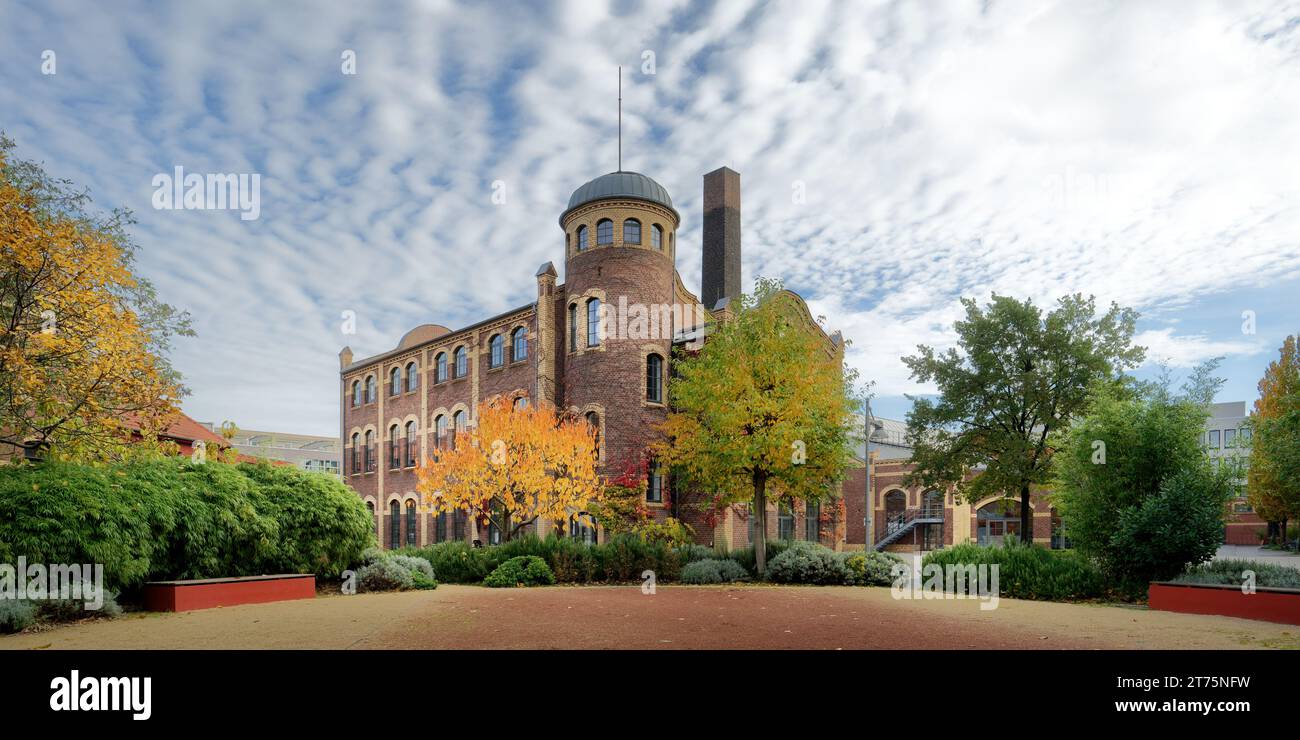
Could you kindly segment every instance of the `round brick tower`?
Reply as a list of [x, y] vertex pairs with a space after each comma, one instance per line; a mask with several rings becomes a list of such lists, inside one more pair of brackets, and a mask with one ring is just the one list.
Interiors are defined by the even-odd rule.
[[615, 477], [642, 458], [645, 445], [652, 438], [654, 426], [666, 417], [668, 366], [673, 336], [681, 319], [682, 306], [674, 306], [676, 232], [680, 220], [666, 190], [651, 178], [638, 173], [620, 171], [601, 176], [576, 189], [559, 221], [565, 235], [564, 307], [557, 328], [563, 334], [563, 406], [599, 423], [603, 473]]

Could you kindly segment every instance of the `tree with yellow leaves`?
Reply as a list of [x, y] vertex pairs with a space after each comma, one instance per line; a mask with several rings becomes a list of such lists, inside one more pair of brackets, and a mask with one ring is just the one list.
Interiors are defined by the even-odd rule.
[[481, 522], [492, 522], [508, 541], [516, 536], [522, 529], [542, 517], [564, 521], [572, 512], [584, 510], [601, 497], [602, 485], [597, 469], [594, 432], [583, 420], [560, 414], [548, 403], [516, 409], [500, 398], [478, 406], [476, 423], [469, 429], [457, 431], [451, 449], [440, 450], [419, 466], [417, 488], [426, 504], [438, 512], [470, 511]]
[[1280, 522], [1280, 536], [1285, 540], [1286, 522], [1300, 515], [1300, 472], [1296, 468], [1297, 450], [1300, 446], [1300, 377], [1300, 337], [1293, 335], [1285, 338], [1278, 359], [1270, 363], [1258, 385], [1259, 394], [1250, 423], [1253, 431], [1247, 482], [1247, 498], [1254, 511], [1273, 526]]
[[839, 352], [811, 321], [797, 299], [775, 280], [759, 279], [754, 294], [741, 296], [736, 316], [715, 325], [699, 353], [678, 353], [669, 390], [671, 413], [661, 428], [665, 438], [654, 445], [654, 458], [669, 465], [679, 487], [716, 493], [715, 507], [750, 502], [754, 525], [755, 564], [761, 576], [766, 566], [766, 507], [769, 490], [787, 501], [834, 499], [851, 458], [850, 426], [853, 403], [849, 393], [856, 373], [844, 366]]
[[173, 335], [191, 335], [188, 316], [158, 301], [152, 285], [133, 274], [134, 245], [125, 229], [132, 221], [129, 213], [93, 214], [88, 211], [89, 197], [66, 181], [49, 177], [38, 165], [12, 159], [12, 141], [0, 135], [0, 449], [0, 454], [21, 455], [24, 449], [47, 447], [53, 456], [99, 461], [126, 455], [137, 432], [148, 444], [170, 422], [182, 389], [164, 354]]

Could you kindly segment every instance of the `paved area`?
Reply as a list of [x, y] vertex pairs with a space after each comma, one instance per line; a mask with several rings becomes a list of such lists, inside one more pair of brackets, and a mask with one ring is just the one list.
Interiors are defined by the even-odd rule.
[[1215, 560], [1237, 559], [1276, 564], [1300, 569], [1300, 554], [1265, 549], [1258, 546], [1228, 545], [1221, 545], [1216, 555]]
[[909, 601], [892, 599], [888, 588], [737, 586], [661, 586], [655, 595], [642, 594], [638, 586], [501, 589], [445, 585], [434, 591], [319, 597], [313, 600], [242, 606], [176, 614], [133, 614], [114, 620], [91, 621], [0, 638], [0, 649], [197, 648], [305, 648], [338, 649], [389, 648], [692, 649], [715, 648], [983, 648], [1006, 649], [1069, 648], [1300, 648], [1300, 627], [1231, 618], [1156, 612], [1140, 607], [1000, 600], [997, 610], [981, 611], [976, 600]]

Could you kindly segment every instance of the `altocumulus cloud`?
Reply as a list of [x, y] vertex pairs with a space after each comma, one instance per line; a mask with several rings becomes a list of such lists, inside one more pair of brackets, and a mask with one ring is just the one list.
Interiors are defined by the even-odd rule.
[[[193, 311], [201, 337], [178, 346], [176, 360], [193, 391], [186, 410], [199, 418], [322, 433], [336, 430], [337, 350], [347, 343], [361, 356], [390, 349], [407, 328], [430, 321], [456, 326], [531, 300], [535, 266], [560, 254], [562, 236], [554, 223], [573, 187], [615, 167], [614, 66], [624, 64], [624, 165], [662, 181], [683, 213], [679, 267], [689, 287], [699, 285], [699, 175], [723, 163], [743, 173], [746, 276], [779, 275], [856, 343], [848, 356], [886, 397], [917, 391], [898, 359], [920, 342], [945, 345], [960, 295], [1014, 294], [1046, 303], [1067, 292], [1084, 291], [1149, 313], [1142, 335], [1157, 356], [1183, 365], [1218, 354], [1264, 357], [1276, 343], [1262, 315], [1259, 337], [1230, 336], [1172, 316], [1222, 294], [1237, 297], [1222, 312], [1234, 328], [1244, 305], [1283, 306], [1300, 264], [1298, 186], [1300, 10], [1289, 4], [1224, 2], [674, 3], [459, 4], [448, 2], [265, 4], [226, 2], [175, 4], [20, 3], [0, 9], [0, 127], [18, 141], [20, 154], [90, 187], [99, 204], [136, 210], [143, 268], [169, 301]], [[180, 164], [189, 172], [261, 173], [260, 219], [241, 222], [237, 212], [151, 210], [151, 177]], [[339, 333], [344, 310], [358, 314], [357, 335]], [[45, 49], [57, 52], [57, 75], [40, 74]], [[343, 51], [355, 51], [357, 75], [341, 74]], [[656, 75], [641, 74], [642, 51], [655, 51]], [[504, 183], [505, 204], [492, 203], [493, 182]]]

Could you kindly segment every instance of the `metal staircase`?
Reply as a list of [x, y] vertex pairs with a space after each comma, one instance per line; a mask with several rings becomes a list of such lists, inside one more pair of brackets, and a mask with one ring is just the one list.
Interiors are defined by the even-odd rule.
[[874, 547], [875, 551], [882, 551], [887, 546], [897, 541], [919, 525], [926, 524], [942, 524], [944, 520], [944, 515], [942, 507], [936, 510], [924, 509], [913, 509], [886, 518], [886, 532], [884, 537], [875, 543]]

